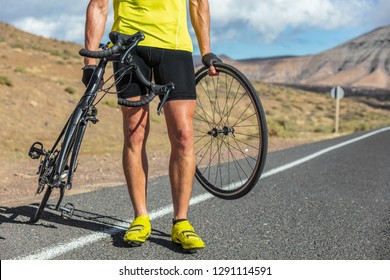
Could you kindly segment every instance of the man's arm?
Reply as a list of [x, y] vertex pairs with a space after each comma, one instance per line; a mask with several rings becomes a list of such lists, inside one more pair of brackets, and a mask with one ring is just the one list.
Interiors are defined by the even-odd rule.
[[189, 5], [191, 20], [193, 26], [196, 34], [201, 55], [202, 56], [210, 52], [210, 15], [209, 4], [208, 0], [190, 0]]
[[[86, 14], [85, 37], [85, 48], [89, 50], [97, 50], [101, 41], [104, 32], [107, 19], [108, 11], [108, 4], [109, 0], [91, 0], [87, 8]], [[96, 59], [88, 58], [84, 58], [85, 65], [92, 65], [96, 64]]]
[[[189, 5], [191, 21], [196, 34], [199, 47], [202, 58], [203, 57], [211, 52], [210, 45], [210, 13], [209, 4], [208, 0], [189, 0]], [[212, 65], [209, 72], [212, 75], [216, 75], [217, 73], [214, 67]]]

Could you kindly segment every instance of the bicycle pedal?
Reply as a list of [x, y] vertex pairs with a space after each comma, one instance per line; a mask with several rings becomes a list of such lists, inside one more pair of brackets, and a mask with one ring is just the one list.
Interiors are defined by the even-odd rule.
[[41, 142], [34, 142], [30, 148], [28, 155], [33, 159], [39, 159], [42, 155], [46, 155], [48, 153], [44, 150], [43, 145]]
[[61, 212], [61, 216], [65, 219], [69, 219], [72, 218], [75, 208], [73, 204], [71, 203], [67, 203], [63, 206], [61, 206], [58, 208]]

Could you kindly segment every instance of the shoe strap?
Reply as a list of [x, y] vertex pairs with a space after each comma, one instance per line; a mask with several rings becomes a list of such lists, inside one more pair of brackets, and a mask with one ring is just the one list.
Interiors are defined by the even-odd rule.
[[187, 238], [194, 237], [200, 239], [200, 237], [195, 231], [191, 230], [184, 230], [186, 231], [182, 231], [181, 234], [182, 234]]
[[129, 229], [128, 228], [127, 232], [140, 232], [146, 227], [143, 225], [131, 225]]
[[187, 219], [172, 219], [173, 225], [174, 225], [180, 222], [187, 221], [189, 220]]

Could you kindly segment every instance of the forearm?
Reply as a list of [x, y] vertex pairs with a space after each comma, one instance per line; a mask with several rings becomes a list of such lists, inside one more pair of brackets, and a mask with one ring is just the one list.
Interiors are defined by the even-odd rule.
[[189, 4], [191, 21], [196, 34], [199, 47], [201, 55], [202, 56], [210, 52], [210, 13], [209, 4], [208, 0], [190, 0], [190, 6]]
[[[91, 50], [97, 50], [101, 41], [102, 36], [103, 36], [107, 19], [108, 11], [108, 0], [93, 0], [89, 3], [86, 14], [85, 37], [85, 48]], [[85, 65], [96, 64], [96, 59], [86, 58], [84, 60]]]

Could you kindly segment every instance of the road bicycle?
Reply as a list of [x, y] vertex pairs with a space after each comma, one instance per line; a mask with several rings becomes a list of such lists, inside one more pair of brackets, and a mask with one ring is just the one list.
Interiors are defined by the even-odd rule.
[[[264, 167], [267, 153], [267, 131], [265, 115], [258, 95], [248, 79], [234, 67], [221, 62], [214, 64], [220, 75], [214, 77], [208, 76], [206, 67], [199, 69], [195, 76], [197, 91], [197, 107], [193, 122], [195, 134], [195, 148], [197, 163], [195, 176], [202, 186], [214, 195], [224, 199], [236, 199], [248, 193], [257, 183]], [[162, 85], [155, 84], [145, 78], [133, 60], [133, 53], [139, 42], [145, 38], [141, 32], [131, 35], [126, 35], [115, 32], [111, 32], [109, 36], [111, 43], [107, 44], [99, 51], [80, 50], [80, 55], [100, 59], [83, 95], [76, 106], [51, 149], [46, 151], [41, 141], [33, 143], [28, 153], [31, 158], [39, 160], [37, 194], [43, 194], [41, 201], [29, 222], [35, 223], [39, 220], [53, 190], [59, 189], [59, 199], [54, 209], [61, 212], [62, 217], [70, 218], [73, 214], [75, 209], [73, 204], [68, 203], [61, 205], [65, 192], [72, 188], [73, 177], [77, 167], [77, 161], [82, 141], [89, 123], [96, 124], [98, 111], [96, 105], [128, 73], [135, 75], [150, 91], [138, 101], [134, 101], [118, 98], [118, 104], [122, 106], [137, 107], [146, 105], [157, 96], [161, 97], [157, 109], [159, 115], [170, 94], [175, 88], [173, 83]], [[107, 64], [114, 61], [126, 65], [104, 81], [103, 77]], [[104, 95], [97, 100], [99, 93]]]

